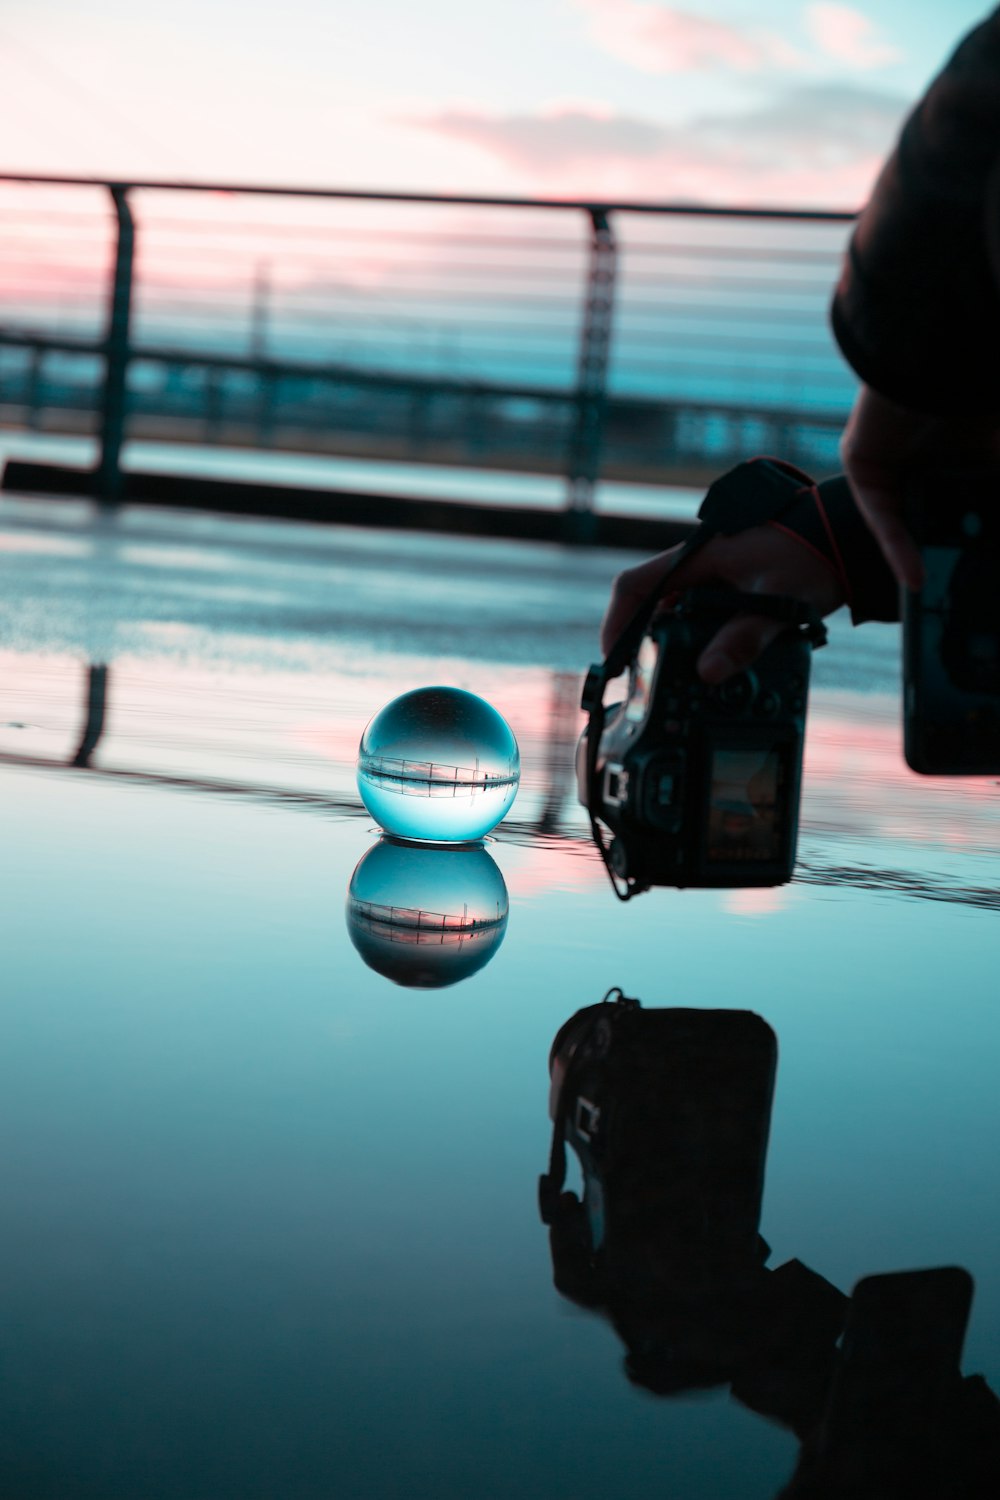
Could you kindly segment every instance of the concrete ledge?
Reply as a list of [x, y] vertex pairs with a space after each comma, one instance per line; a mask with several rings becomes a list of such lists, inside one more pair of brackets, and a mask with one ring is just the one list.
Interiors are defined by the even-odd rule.
[[[658, 551], [686, 538], [693, 528], [689, 521], [582, 513], [554, 509], [493, 505], [366, 492], [314, 489], [153, 473], [124, 472], [122, 502], [322, 523], [487, 536], [644, 551]], [[3, 468], [2, 489], [23, 494], [98, 498], [96, 477], [92, 470], [12, 459]]]

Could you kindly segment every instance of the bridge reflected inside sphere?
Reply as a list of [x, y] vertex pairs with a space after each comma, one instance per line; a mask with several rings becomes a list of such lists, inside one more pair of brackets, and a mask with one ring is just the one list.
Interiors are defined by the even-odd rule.
[[520, 775], [520, 759], [516, 739], [503, 717], [487, 701], [459, 688], [437, 686], [415, 689], [393, 700], [370, 721], [362, 736], [357, 765], [357, 786], [366, 808], [386, 832], [400, 838], [427, 842], [460, 843], [479, 841], [505, 816], [516, 796]]
[[369, 967], [405, 987], [442, 988], [471, 976], [485, 966], [499, 948], [506, 930], [509, 908], [507, 888], [498, 866], [484, 847], [438, 848], [383, 836], [361, 860], [350, 879], [347, 900], [347, 927], [353, 945]]

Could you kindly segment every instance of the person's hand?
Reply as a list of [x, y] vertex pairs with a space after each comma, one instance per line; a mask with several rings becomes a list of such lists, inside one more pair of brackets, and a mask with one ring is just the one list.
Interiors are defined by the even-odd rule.
[[[606, 655], [641, 604], [661, 581], [664, 595], [705, 583], [721, 583], [749, 592], [785, 595], [812, 605], [821, 615], [829, 614], [845, 602], [844, 589], [833, 568], [812, 551], [779, 529], [762, 524], [731, 536], [716, 536], [671, 572], [680, 547], [675, 547], [619, 574], [614, 581], [610, 600], [601, 627], [601, 650]], [[764, 615], [736, 615], [717, 632], [697, 661], [697, 672], [704, 682], [716, 685], [751, 664], [783, 628], [780, 622]]]
[[1000, 420], [977, 416], [964, 419], [926, 416], [897, 405], [866, 386], [862, 386], [843, 434], [840, 446], [841, 459], [859, 508], [899, 583], [914, 591], [924, 582], [924, 569], [919, 549], [904, 520], [905, 487], [908, 475], [928, 464], [946, 473], [949, 467], [987, 465], [995, 469], [1000, 463]]

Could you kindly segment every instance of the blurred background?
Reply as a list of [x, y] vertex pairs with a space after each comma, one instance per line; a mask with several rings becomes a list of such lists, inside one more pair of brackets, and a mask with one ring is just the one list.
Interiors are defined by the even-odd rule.
[[[524, 0], [471, 19], [456, 2], [412, 8], [382, 0], [359, 13], [297, 0], [279, 14], [262, 5], [183, 4], [169, 14], [98, 0], [86, 7], [12, 0], [0, 18], [0, 53], [6, 62], [0, 195], [0, 433], [5, 455], [99, 469], [105, 494], [117, 493], [118, 469], [503, 504], [684, 513], [682, 495], [749, 451], [773, 451], [816, 472], [830, 472], [854, 384], [827, 332], [826, 309], [847, 230], [906, 111], [979, 7], [883, 4], [714, 4], [687, 10], [640, 0]], [[8, 483], [52, 488], [53, 477], [19, 473]], [[91, 186], [22, 179], [92, 179]]]

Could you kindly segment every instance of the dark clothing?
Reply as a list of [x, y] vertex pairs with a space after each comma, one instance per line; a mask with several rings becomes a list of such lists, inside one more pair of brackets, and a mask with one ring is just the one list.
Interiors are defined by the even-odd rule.
[[1000, 13], [999, 9], [966, 37], [909, 117], [856, 226], [832, 308], [833, 329], [843, 354], [861, 379], [874, 390], [902, 406], [931, 416], [1000, 414]]
[[[899, 405], [931, 417], [1000, 415], [1000, 13], [998, 9], [964, 39], [908, 118], [854, 230], [831, 310], [833, 330], [843, 354], [865, 385]], [[898, 618], [898, 588], [888, 566], [864, 525], [846, 487], [831, 487], [828, 509], [851, 587], [853, 621]]]
[[[845, 477], [837, 476], [818, 485], [819, 496], [832, 532], [841, 574], [847, 584], [848, 596], [847, 601], [855, 626], [870, 620], [893, 621], [899, 619], [899, 586], [873, 534], [859, 511]], [[817, 534], [815, 550], [823, 550]]]

